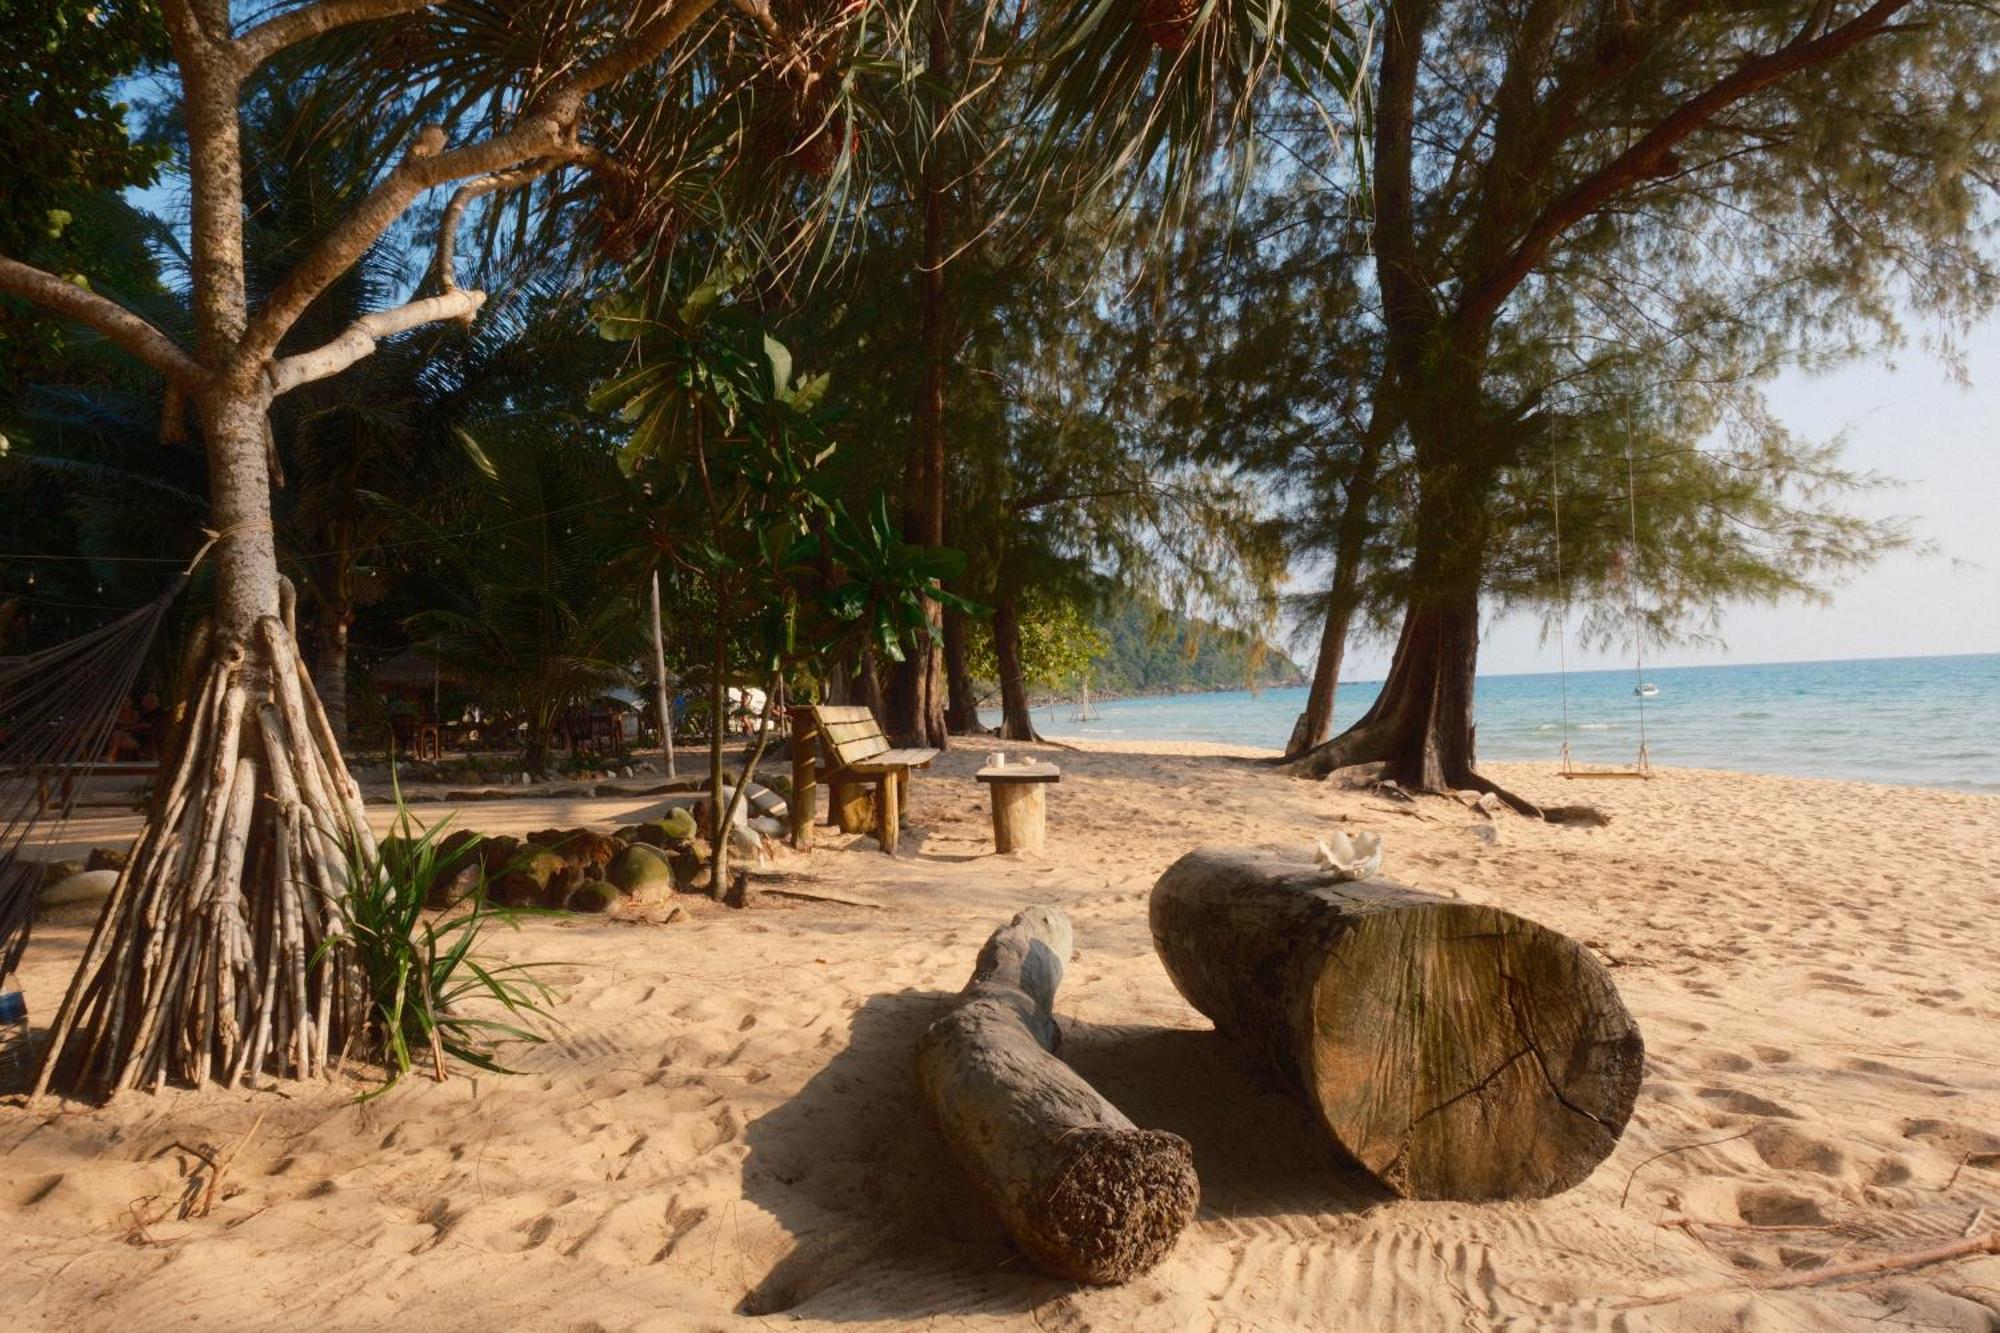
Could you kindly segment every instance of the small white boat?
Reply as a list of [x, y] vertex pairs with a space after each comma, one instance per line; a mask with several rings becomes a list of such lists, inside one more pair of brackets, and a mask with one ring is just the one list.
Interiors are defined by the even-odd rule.
[[1658, 685], [1647, 682], [1635, 686], [1633, 693], [1637, 696], [1644, 698], [1656, 697], [1660, 692]]

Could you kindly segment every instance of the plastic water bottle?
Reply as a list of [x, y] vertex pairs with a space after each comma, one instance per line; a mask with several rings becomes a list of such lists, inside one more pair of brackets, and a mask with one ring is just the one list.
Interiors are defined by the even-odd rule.
[[16, 975], [9, 973], [0, 982], [0, 1089], [15, 1090], [23, 1088], [31, 1081], [34, 1070], [30, 1030], [25, 996]]

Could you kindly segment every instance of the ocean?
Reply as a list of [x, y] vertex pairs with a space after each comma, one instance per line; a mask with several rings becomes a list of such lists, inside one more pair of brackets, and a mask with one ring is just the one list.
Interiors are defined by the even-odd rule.
[[[1653, 764], [1848, 779], [2000, 793], [2000, 654], [1646, 669], [1646, 678], [1660, 693], [1644, 700], [1635, 697], [1631, 669], [1569, 673], [1567, 703], [1571, 752], [1580, 764], [1617, 765], [1634, 763], [1642, 727]], [[1293, 687], [1099, 701], [1100, 721], [1074, 722], [1068, 702], [1036, 709], [1037, 726], [1048, 736], [1207, 741], [1281, 748], [1304, 705], [1306, 689]], [[1483, 760], [1558, 762], [1564, 731], [1563, 678], [1548, 674], [1480, 676], [1477, 683], [1478, 750]], [[1380, 682], [1342, 683], [1336, 701], [1336, 730], [1359, 717], [1377, 695]]]

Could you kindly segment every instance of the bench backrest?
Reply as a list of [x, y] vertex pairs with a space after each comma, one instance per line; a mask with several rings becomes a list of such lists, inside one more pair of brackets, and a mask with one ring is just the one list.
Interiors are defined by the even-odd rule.
[[823, 752], [830, 768], [838, 768], [864, 762], [890, 749], [890, 745], [872, 711], [866, 705], [816, 705], [812, 707]]

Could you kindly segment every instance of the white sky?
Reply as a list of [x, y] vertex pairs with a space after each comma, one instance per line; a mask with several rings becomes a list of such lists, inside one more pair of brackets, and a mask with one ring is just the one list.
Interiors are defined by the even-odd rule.
[[[2000, 652], [2000, 316], [1975, 331], [1962, 350], [1970, 387], [1954, 381], [1937, 358], [1912, 346], [1899, 356], [1895, 370], [1880, 362], [1857, 363], [1823, 376], [1787, 375], [1771, 389], [1772, 408], [1797, 434], [1818, 440], [1848, 432], [1847, 465], [1896, 477], [1906, 485], [1864, 498], [1864, 512], [1913, 517], [1917, 537], [1936, 546], [1934, 555], [1894, 554], [1833, 592], [1825, 606], [1737, 607], [1724, 616], [1722, 648], [1648, 649], [1647, 661], [1667, 666]], [[1481, 674], [1554, 671], [1558, 662], [1556, 644], [1541, 645], [1537, 620], [1520, 614], [1488, 623], [1482, 647]], [[1388, 666], [1390, 643], [1351, 643], [1342, 671], [1344, 679], [1379, 680]], [[1629, 649], [1608, 659], [1583, 654], [1571, 645], [1570, 668], [1630, 665]]]

